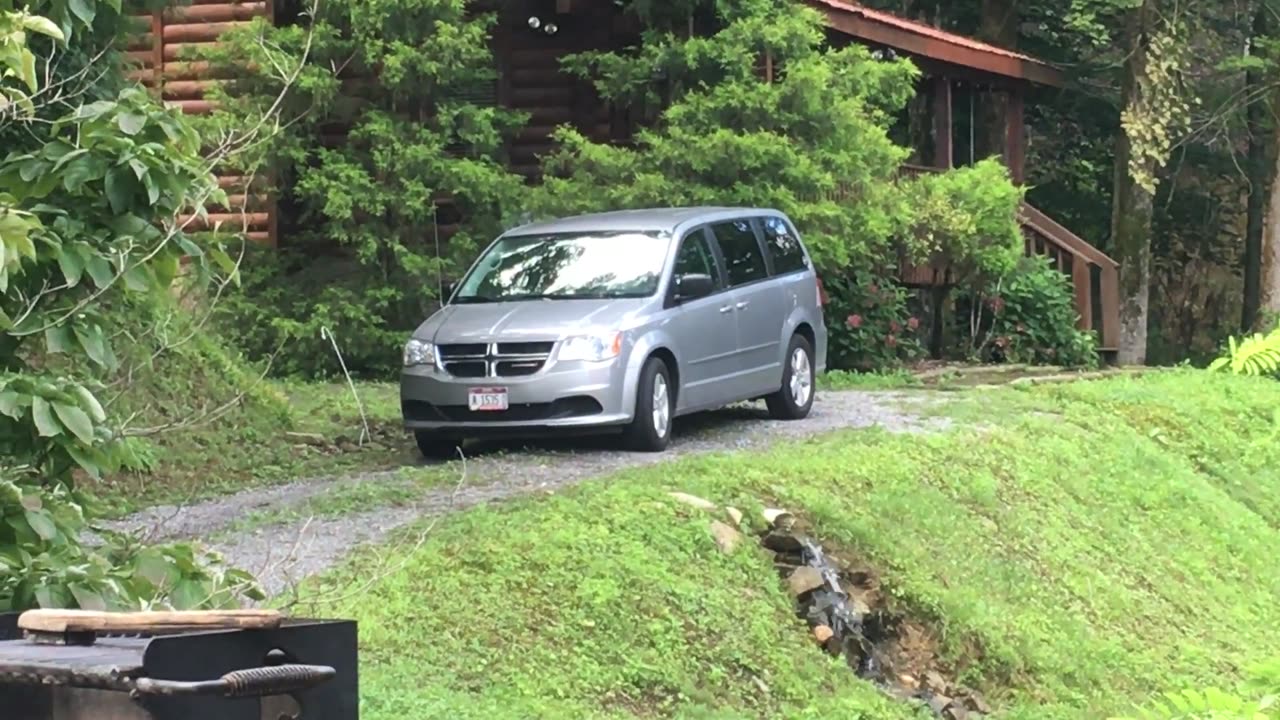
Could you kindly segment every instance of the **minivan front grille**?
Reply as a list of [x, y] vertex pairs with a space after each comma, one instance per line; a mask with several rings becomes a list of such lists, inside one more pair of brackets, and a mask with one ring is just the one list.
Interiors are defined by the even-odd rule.
[[452, 376], [462, 378], [507, 377], [521, 377], [535, 374], [545, 367], [555, 342], [512, 342], [483, 344], [473, 343], [439, 345], [437, 349], [441, 367]]

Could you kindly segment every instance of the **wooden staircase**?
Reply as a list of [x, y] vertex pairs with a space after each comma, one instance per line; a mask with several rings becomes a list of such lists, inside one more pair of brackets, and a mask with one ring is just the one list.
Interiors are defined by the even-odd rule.
[[[215, 108], [215, 102], [205, 98], [206, 91], [224, 81], [213, 76], [208, 63], [190, 59], [200, 48], [215, 45], [224, 32], [247, 24], [257, 17], [273, 17], [273, 0], [230, 2], [223, 0], [192, 0], [189, 5], [168, 8], [138, 17], [145, 30], [133, 38], [127, 53], [135, 65], [130, 75], [160, 95], [166, 105], [179, 108], [186, 114], [207, 114]], [[209, 207], [207, 218], [181, 217], [180, 221], [190, 221], [189, 229], [198, 230], [218, 228], [224, 232], [235, 232], [254, 242], [274, 246], [277, 241], [277, 209], [274, 197], [257, 191], [249, 179], [225, 168], [215, 168], [220, 186], [227, 192], [227, 203], [221, 207]]]

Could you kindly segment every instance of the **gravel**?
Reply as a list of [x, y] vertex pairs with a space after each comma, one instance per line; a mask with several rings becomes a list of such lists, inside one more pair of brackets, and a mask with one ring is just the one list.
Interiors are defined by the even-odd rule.
[[395, 471], [363, 473], [337, 478], [320, 478], [246, 492], [184, 507], [156, 507], [111, 524], [116, 529], [140, 532], [153, 539], [214, 538], [209, 544], [232, 564], [255, 573], [269, 594], [281, 593], [299, 580], [333, 566], [355, 547], [380, 541], [391, 532], [418, 520], [530, 493], [550, 492], [626, 468], [664, 462], [685, 455], [764, 447], [778, 440], [805, 438], [840, 429], [879, 427], [892, 432], [917, 432], [944, 429], [947, 421], [913, 414], [909, 406], [934, 401], [927, 395], [891, 392], [851, 391], [820, 393], [810, 416], [802, 422], [771, 421], [761, 404], [740, 405], [679, 420], [671, 448], [663, 454], [629, 453], [616, 449], [616, 442], [606, 438], [540, 444], [532, 447], [489, 445], [472, 448], [465, 479], [459, 486], [425, 492], [414, 504], [332, 517], [315, 517], [216, 536], [219, 531], [257, 510], [277, 510], [294, 506], [342, 485], [399, 481]]

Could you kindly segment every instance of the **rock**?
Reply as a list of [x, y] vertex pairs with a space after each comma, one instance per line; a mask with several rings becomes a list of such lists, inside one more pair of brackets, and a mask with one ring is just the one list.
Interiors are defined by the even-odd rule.
[[669, 494], [679, 502], [701, 510], [710, 511], [714, 511], [719, 507], [711, 502], [702, 498], [684, 493], [678, 492], [673, 492]]
[[903, 674], [898, 677], [898, 683], [904, 688], [914, 691], [919, 688], [919, 681], [914, 676], [907, 674]]
[[798, 553], [802, 548], [801, 542], [793, 536], [785, 533], [775, 532], [771, 532], [763, 538], [762, 543], [765, 547], [775, 552], [782, 553]]
[[813, 636], [818, 643], [825, 646], [834, 636], [834, 631], [828, 625], [817, 625], [812, 630]]
[[948, 684], [940, 673], [930, 670], [925, 673], [923, 687], [929, 691], [936, 694], [942, 694], [948, 691]]
[[960, 701], [954, 701], [943, 712], [943, 717], [949, 720], [969, 720], [970, 714], [966, 707]]
[[785, 510], [777, 509], [765, 509], [762, 514], [766, 522], [773, 528], [785, 531], [790, 530], [794, 525], [795, 520], [793, 516]]
[[341, 452], [345, 453], [349, 453], [358, 452], [359, 448], [355, 444], [348, 441], [349, 442], [342, 442], [338, 443], [338, 448]]
[[951, 705], [953, 701], [952, 698], [941, 694], [935, 694], [928, 698], [929, 707], [935, 715], [941, 716]]
[[791, 593], [796, 598], [823, 586], [824, 582], [821, 572], [811, 566], [800, 566], [786, 579]]
[[977, 694], [970, 694], [966, 699], [966, 705], [969, 710], [983, 715], [987, 715], [991, 714], [992, 710], [990, 706], [983, 697]]
[[743, 537], [741, 533], [735, 529], [717, 520], [713, 520], [710, 525], [712, 533], [718, 546], [723, 552], [728, 553], [732, 552], [740, 543]]
[[732, 507], [726, 507], [726, 512], [732, 521], [735, 527], [741, 527], [744, 517], [742, 512], [736, 508]]

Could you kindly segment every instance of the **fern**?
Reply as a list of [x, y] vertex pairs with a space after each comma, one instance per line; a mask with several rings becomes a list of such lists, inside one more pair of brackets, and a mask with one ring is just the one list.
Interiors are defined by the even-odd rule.
[[1276, 720], [1277, 696], [1269, 695], [1259, 700], [1248, 699], [1214, 688], [1202, 690], [1187, 690], [1167, 693], [1140, 710], [1135, 718], [1115, 718], [1112, 720]]
[[1228, 353], [1212, 363], [1209, 369], [1212, 371], [1229, 370], [1236, 375], [1262, 376], [1280, 376], [1280, 326], [1267, 335], [1259, 333], [1238, 341], [1234, 338], [1230, 338]]

